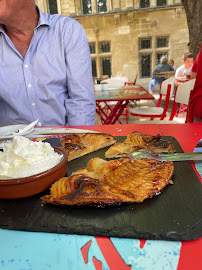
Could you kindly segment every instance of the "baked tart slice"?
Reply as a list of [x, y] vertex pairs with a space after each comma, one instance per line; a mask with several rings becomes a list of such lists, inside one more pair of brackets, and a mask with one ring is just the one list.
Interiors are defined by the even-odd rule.
[[63, 150], [64, 148], [68, 155], [68, 161], [75, 159], [90, 153], [109, 146], [117, 142], [117, 140], [114, 136], [106, 134], [100, 133], [86, 133], [84, 134], [69, 134], [65, 136], [60, 139], [62, 146]]
[[43, 202], [58, 205], [91, 205], [96, 206], [115, 205], [125, 203], [141, 203], [146, 199], [158, 194], [170, 183], [172, 183], [171, 179], [174, 171], [174, 167], [172, 161], [160, 162], [153, 159], [138, 159], [131, 162], [130, 158], [126, 158], [107, 161], [100, 158], [93, 158], [87, 163], [87, 167], [79, 169], [70, 176], [62, 178], [53, 184], [50, 190], [50, 195], [46, 195], [41, 198]]
[[153, 136], [148, 134], [144, 134], [139, 132], [134, 131], [132, 134], [129, 134], [124, 142], [120, 142], [115, 144], [108, 149], [105, 153], [105, 158], [109, 159], [114, 158], [123, 157], [133, 152], [141, 149], [145, 149], [152, 150], [158, 153], [171, 153], [175, 152], [175, 148], [173, 144], [170, 142], [166, 140], [162, 139], [161, 135], [157, 134], [159, 135]]

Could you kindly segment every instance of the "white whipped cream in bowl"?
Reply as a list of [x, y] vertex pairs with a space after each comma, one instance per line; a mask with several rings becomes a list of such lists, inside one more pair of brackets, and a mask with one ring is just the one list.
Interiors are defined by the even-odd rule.
[[14, 178], [25, 177], [37, 174], [47, 170], [57, 165], [62, 159], [62, 155], [61, 155], [54, 151], [54, 150], [48, 142], [43, 143], [42, 141], [36, 142], [31, 141], [24, 137], [20, 136], [16, 136], [11, 143], [5, 144], [3, 148], [3, 152], [0, 152], [0, 174], [2, 179], [2, 176], [10, 177]]
[[[52, 147], [49, 143], [40, 141], [38, 142], [34, 142], [22, 136], [15, 136], [12, 142], [5, 144], [3, 148], [3, 152], [0, 152], [0, 198], [17, 198], [26, 197], [43, 191], [49, 188], [51, 185], [53, 183], [66, 174], [67, 166], [67, 154], [62, 148]], [[8, 196], [3, 194], [8, 193], [8, 189], [13, 194]]]

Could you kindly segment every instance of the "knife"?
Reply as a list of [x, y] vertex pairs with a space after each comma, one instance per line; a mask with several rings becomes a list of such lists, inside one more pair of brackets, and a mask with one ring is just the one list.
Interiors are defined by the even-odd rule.
[[176, 153], [160, 154], [155, 152], [151, 150], [143, 149], [142, 149], [128, 155], [128, 156], [131, 160], [144, 158], [155, 159], [159, 161], [178, 161], [195, 160], [202, 160], [202, 152], [183, 153]]

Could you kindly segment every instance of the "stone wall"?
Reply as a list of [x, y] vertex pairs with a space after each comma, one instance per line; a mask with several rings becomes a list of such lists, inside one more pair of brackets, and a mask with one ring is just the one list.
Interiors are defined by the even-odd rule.
[[[114, 77], [119, 75], [126, 76], [132, 81], [138, 73], [140, 74], [140, 54], [151, 53], [152, 55], [152, 64], [151, 69], [153, 70], [156, 64], [156, 60], [155, 58], [156, 52], [168, 52], [168, 59], [174, 59], [176, 68], [182, 64], [182, 56], [187, 50], [187, 44], [189, 40], [189, 35], [187, 26], [186, 15], [180, 0], [168, 0], [168, 6], [159, 8], [155, 7], [156, 3], [156, 0], [151, 0], [151, 7], [146, 9], [139, 9], [139, 0], [108, 0], [108, 13], [97, 14], [95, 0], [92, 4], [92, 8], [93, 14], [89, 15], [81, 15], [81, 7], [80, 0], [60, 0], [61, 15], [71, 16], [80, 22], [86, 32], [89, 43], [90, 42], [96, 43], [108, 41], [111, 43], [111, 52], [101, 56], [111, 56], [112, 72], [112, 76]], [[162, 36], [168, 36], [169, 40], [168, 47], [159, 49], [155, 49], [155, 38]], [[152, 37], [152, 48], [145, 50], [139, 50], [139, 39]], [[91, 56], [97, 59], [97, 68], [98, 76], [101, 76], [100, 63], [100, 54], [96, 54]], [[137, 83], [143, 84], [147, 89], [150, 78], [141, 79], [139, 75]], [[38, 4], [40, 8], [45, 9], [45, 5], [46, 1], [42, 0], [37, 0]]]

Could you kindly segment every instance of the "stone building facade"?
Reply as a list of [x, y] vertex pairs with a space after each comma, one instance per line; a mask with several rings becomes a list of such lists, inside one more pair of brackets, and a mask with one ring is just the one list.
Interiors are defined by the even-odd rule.
[[90, 47], [93, 67], [93, 76], [100, 77], [103, 75], [108, 75], [113, 77], [120, 76], [128, 77], [129, 80], [133, 80], [138, 73], [138, 83], [145, 85], [148, 89], [148, 83], [151, 78], [153, 70], [162, 55], [167, 55], [169, 59], [174, 59], [176, 68], [182, 64], [182, 55], [188, 51], [187, 44], [189, 40], [189, 35], [185, 12], [180, 0], [84, 0], [38, 0], [36, 2], [43, 12], [59, 13], [64, 16], [69, 16], [79, 21], [84, 28], [86, 32]]

